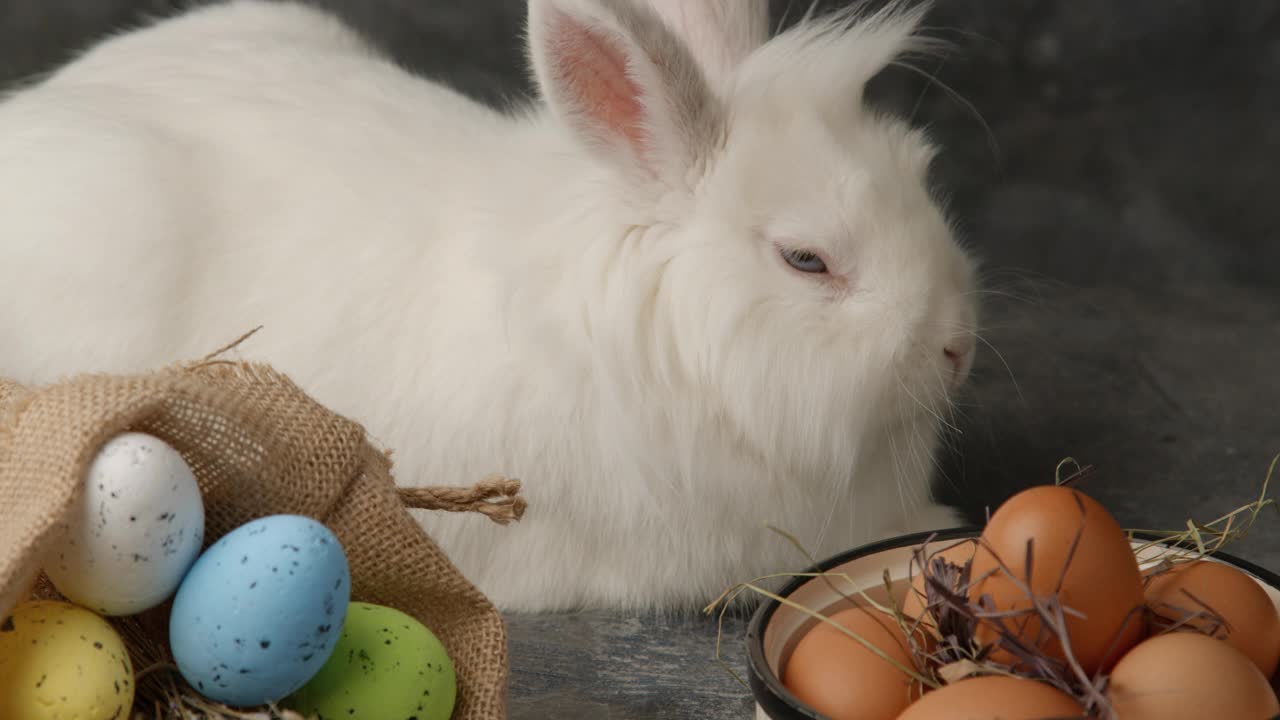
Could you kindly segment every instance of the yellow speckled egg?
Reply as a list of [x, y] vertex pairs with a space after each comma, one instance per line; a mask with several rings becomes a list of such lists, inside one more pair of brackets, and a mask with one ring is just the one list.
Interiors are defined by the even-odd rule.
[[0, 718], [20, 718], [32, 720], [107, 720], [127, 718], [133, 703], [134, 691], [132, 666], [122, 639], [106, 621], [90, 611], [69, 603], [50, 601], [31, 601], [19, 605], [9, 617], [0, 622]]

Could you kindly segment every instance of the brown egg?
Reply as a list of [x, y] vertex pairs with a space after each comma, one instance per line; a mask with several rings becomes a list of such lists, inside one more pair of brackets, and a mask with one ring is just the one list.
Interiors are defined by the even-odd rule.
[[[852, 638], [826, 623], [819, 623], [802, 637], [786, 664], [782, 680], [785, 687], [805, 704], [832, 720], [893, 720], [918, 692], [913, 691], [916, 685], [909, 676]], [[905, 667], [915, 669], [907, 649], [906, 638], [892, 617], [875, 610], [849, 608], [829, 616], [832, 620], [866, 640]]]
[[1209, 608], [1226, 622], [1225, 628], [1207, 617], [1190, 620], [1184, 627], [1193, 631], [1210, 632], [1243, 653], [1268, 677], [1274, 673], [1280, 660], [1280, 614], [1262, 586], [1242, 571], [1220, 562], [1199, 560], [1180, 564], [1151, 578], [1147, 584], [1146, 602], [1162, 625], [1181, 622], [1191, 615]]
[[1028, 679], [994, 675], [966, 679], [927, 693], [924, 697], [909, 706], [896, 720], [1039, 720], [1043, 718], [1066, 718], [1083, 717], [1084, 709], [1078, 702], [1065, 693], [1045, 683]]
[[1280, 712], [1280, 705], [1266, 678], [1247, 657], [1226, 643], [1199, 633], [1179, 632], [1155, 636], [1134, 647], [1116, 665], [1111, 673], [1108, 696], [1118, 717], [1124, 720], [1198, 720], [1235, 718], [1265, 720]]
[[[997, 558], [1040, 599], [1056, 593], [1063, 605], [1084, 616], [1066, 615], [1065, 624], [1073, 655], [1088, 674], [1110, 666], [1142, 637], [1144, 631], [1142, 578], [1131, 546], [1118, 522], [1096, 501], [1077, 490], [1061, 486], [1038, 486], [1018, 493], [996, 510], [985, 528], [971, 568], [970, 602], [988, 594], [998, 610], [1026, 610], [1032, 606], [1025, 590], [1000, 568]], [[987, 646], [997, 639], [995, 624], [1000, 623], [1027, 644], [1054, 658], [1064, 659], [1064, 652], [1055, 635], [1042, 626], [1039, 616], [1028, 614], [983, 621], [975, 631], [975, 640]], [[1014, 656], [997, 649], [989, 658], [1007, 664], [1017, 664]], [[1073, 554], [1070, 549], [1078, 532], [1081, 536]], [[1028, 541], [1032, 546], [1028, 579]]]
[[[942, 558], [953, 564], [962, 566], [973, 558], [977, 542], [971, 539], [960, 541], [938, 541], [929, 547], [926, 563], [932, 564], [934, 558]], [[926, 599], [923, 568], [917, 567], [913, 560], [911, 569], [912, 577], [911, 585], [904, 596], [901, 608], [902, 613], [913, 620], [920, 619], [925, 609]], [[935, 620], [931, 617], [925, 617], [922, 622], [933, 625]]]

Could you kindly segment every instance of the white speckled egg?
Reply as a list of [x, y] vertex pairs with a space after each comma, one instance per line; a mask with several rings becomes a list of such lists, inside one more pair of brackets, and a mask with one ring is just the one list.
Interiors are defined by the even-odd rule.
[[317, 520], [297, 515], [272, 515], [249, 522], [224, 535], [199, 557], [179, 588], [170, 613], [170, 645], [177, 666], [188, 683], [206, 697], [233, 706], [254, 706], [283, 699], [311, 679], [330, 657], [339, 638], [350, 599], [350, 577], [346, 555], [334, 533]]
[[161, 604], [174, 593], [202, 547], [205, 515], [201, 493], [192, 471], [178, 452], [157, 437], [131, 431], [112, 438], [100, 450], [86, 473], [84, 491], [46, 560], [45, 572], [64, 597], [107, 616], [134, 615]]

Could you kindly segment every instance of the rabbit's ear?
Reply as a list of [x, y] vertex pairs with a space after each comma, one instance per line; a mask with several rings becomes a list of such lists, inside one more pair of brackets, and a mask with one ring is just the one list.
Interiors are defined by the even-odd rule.
[[750, 54], [769, 40], [769, 0], [647, 0], [657, 13], [665, 20], [672, 31], [682, 38], [712, 83], [718, 87], [726, 84], [737, 66]]
[[529, 40], [532, 64], [541, 90], [554, 113], [588, 146], [623, 171], [671, 183], [683, 181], [719, 143], [723, 129], [723, 111], [687, 47], [667, 27], [651, 8], [639, 2], [619, 0], [531, 0], [529, 10]]

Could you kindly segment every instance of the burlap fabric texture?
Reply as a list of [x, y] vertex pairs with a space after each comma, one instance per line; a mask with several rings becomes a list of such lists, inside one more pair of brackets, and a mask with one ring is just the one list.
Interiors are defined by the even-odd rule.
[[408, 506], [484, 513], [500, 523], [520, 516], [524, 506], [515, 481], [491, 481], [472, 488], [396, 489], [389, 455], [371, 445], [362, 426], [317, 404], [285, 376], [264, 365], [205, 360], [135, 376], [84, 375], [45, 387], [29, 389], [0, 378], [0, 618], [24, 599], [50, 593], [41, 572], [42, 554], [78, 497], [86, 470], [104, 441], [125, 430], [145, 432], [163, 439], [184, 456], [200, 483], [206, 506], [206, 544], [253, 518], [280, 513], [302, 514], [322, 521], [340, 538], [350, 562], [353, 599], [395, 607], [419, 619], [442, 640], [455, 664], [459, 683], [455, 720], [504, 719], [508, 668], [505, 624], [491, 603], [465, 579], [407, 511]]

